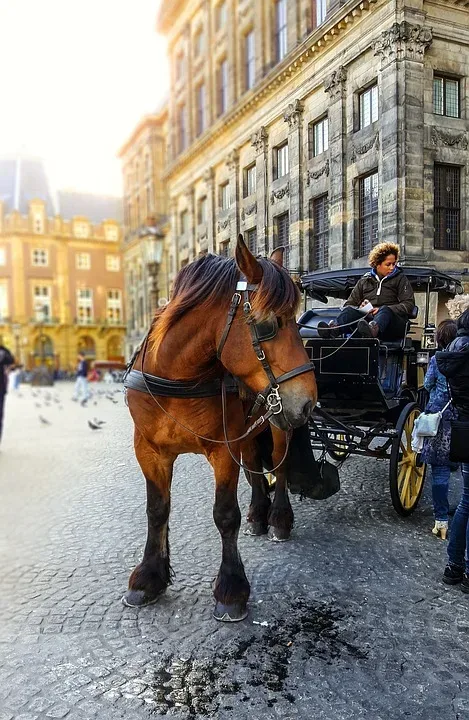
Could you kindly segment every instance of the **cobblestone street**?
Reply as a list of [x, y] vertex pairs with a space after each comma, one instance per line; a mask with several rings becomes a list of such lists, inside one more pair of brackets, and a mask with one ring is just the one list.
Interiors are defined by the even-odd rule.
[[[121, 605], [129, 574], [141, 556], [146, 535], [144, 483], [132, 451], [132, 426], [119, 385], [111, 386], [113, 398], [102, 395], [86, 409], [71, 401], [72, 385], [60, 384], [50, 390], [52, 399], [45, 405], [46, 389], [21, 388], [21, 397], [7, 396], [1, 459], [0, 558], [2, 570], [0, 640], [0, 720], [89, 719], [183, 717], [341, 720], [346, 718], [448, 720], [469, 718], [469, 597], [441, 583], [446, 547], [428, 532], [433, 524], [428, 483], [416, 514], [401, 520], [392, 508], [388, 490], [387, 464], [379, 461], [350, 459], [341, 472], [341, 493], [323, 502], [292, 500], [296, 520], [292, 542], [274, 545], [265, 538], [240, 537], [240, 549], [252, 587], [248, 618], [240, 624], [226, 625], [213, 621], [211, 584], [220, 563], [220, 541], [212, 519], [212, 481], [210, 468], [201, 457], [183, 456], [176, 465], [170, 527], [174, 583], [158, 604], [138, 611]], [[249, 499], [247, 482], [240, 479], [240, 506], [245, 517]], [[106, 421], [101, 430], [92, 431], [86, 423], [94, 418]], [[456, 475], [451, 500], [455, 506], [459, 493], [459, 479]]]

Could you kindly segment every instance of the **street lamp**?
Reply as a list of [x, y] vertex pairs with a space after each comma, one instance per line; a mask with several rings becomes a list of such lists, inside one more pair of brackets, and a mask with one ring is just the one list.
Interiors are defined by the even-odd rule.
[[158, 227], [152, 223], [142, 227], [139, 233], [139, 238], [141, 242], [142, 252], [144, 262], [147, 267], [147, 271], [150, 281], [150, 307], [152, 313], [158, 307], [159, 292], [158, 275], [163, 256], [164, 242], [164, 235]]
[[48, 316], [48, 306], [39, 304], [34, 307], [37, 326], [39, 334], [40, 350], [40, 367], [33, 369], [31, 384], [45, 386], [54, 384], [52, 376], [45, 365], [45, 337], [43, 333], [43, 326]]

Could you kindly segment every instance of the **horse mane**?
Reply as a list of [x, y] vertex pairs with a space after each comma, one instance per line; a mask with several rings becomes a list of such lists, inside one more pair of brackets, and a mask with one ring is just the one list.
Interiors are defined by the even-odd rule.
[[[227, 303], [235, 291], [240, 272], [234, 259], [211, 254], [206, 254], [182, 268], [175, 279], [170, 303], [158, 313], [150, 333], [150, 341], [155, 351], [166, 333], [188, 312], [195, 307], [205, 310]], [[272, 261], [259, 256], [258, 261], [262, 265], [263, 275], [258, 290], [251, 296], [252, 314], [257, 322], [267, 319], [272, 313], [287, 320], [295, 316], [300, 300], [299, 290], [285, 269]]]

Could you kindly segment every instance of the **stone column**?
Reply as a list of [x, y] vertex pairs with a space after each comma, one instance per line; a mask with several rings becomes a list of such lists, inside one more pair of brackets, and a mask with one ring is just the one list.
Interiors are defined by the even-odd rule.
[[402, 256], [409, 264], [422, 262], [425, 258], [424, 235], [424, 93], [425, 86], [424, 67], [424, 54], [432, 41], [432, 29], [404, 21], [394, 24], [382, 33], [374, 46], [375, 54], [381, 57], [380, 83], [382, 100], [381, 145], [381, 180], [382, 240], [398, 242], [402, 251]]
[[240, 203], [239, 180], [239, 152], [235, 147], [227, 156], [226, 164], [229, 171], [229, 183], [231, 203], [230, 212], [230, 237], [231, 249], [234, 249], [240, 229]]
[[170, 198], [170, 227], [171, 247], [170, 254], [173, 258], [171, 270], [171, 282], [179, 269], [178, 235], [177, 210], [177, 198]]
[[303, 144], [302, 140], [303, 132], [302, 123], [303, 103], [297, 99], [289, 104], [283, 115], [284, 121], [288, 123], [289, 129], [288, 145], [289, 153], [289, 196], [290, 200], [289, 217], [289, 248], [287, 260], [289, 271], [303, 271], [302, 264], [303, 230], [302, 226], [303, 214]]
[[188, 190], [185, 193], [187, 203], [188, 221], [188, 237], [189, 257], [189, 261], [192, 261], [196, 256], [196, 228], [194, 187], [190, 186]]
[[268, 166], [267, 158], [268, 146], [268, 135], [266, 127], [262, 126], [251, 136], [251, 145], [256, 149], [256, 187], [257, 209], [257, 247], [260, 254], [266, 255], [268, 251]]
[[209, 167], [203, 174], [203, 178], [206, 187], [207, 207], [207, 248], [209, 253], [213, 253], [216, 252], [215, 243], [215, 233], [216, 211], [216, 207], [214, 193], [214, 173], [213, 168]]
[[324, 80], [324, 88], [329, 96], [328, 118], [329, 122], [329, 152], [330, 172], [328, 201], [329, 205], [329, 262], [331, 269], [341, 269], [346, 263], [346, 229], [345, 138], [346, 127], [345, 120], [345, 95], [346, 69], [342, 65]]

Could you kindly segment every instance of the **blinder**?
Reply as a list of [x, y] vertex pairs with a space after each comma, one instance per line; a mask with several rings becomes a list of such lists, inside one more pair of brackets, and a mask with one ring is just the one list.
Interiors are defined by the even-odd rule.
[[279, 327], [278, 321], [276, 317], [274, 317], [271, 319], [262, 321], [257, 323], [253, 323], [253, 328], [257, 334], [257, 338], [259, 342], [265, 342], [274, 339], [278, 333]]

